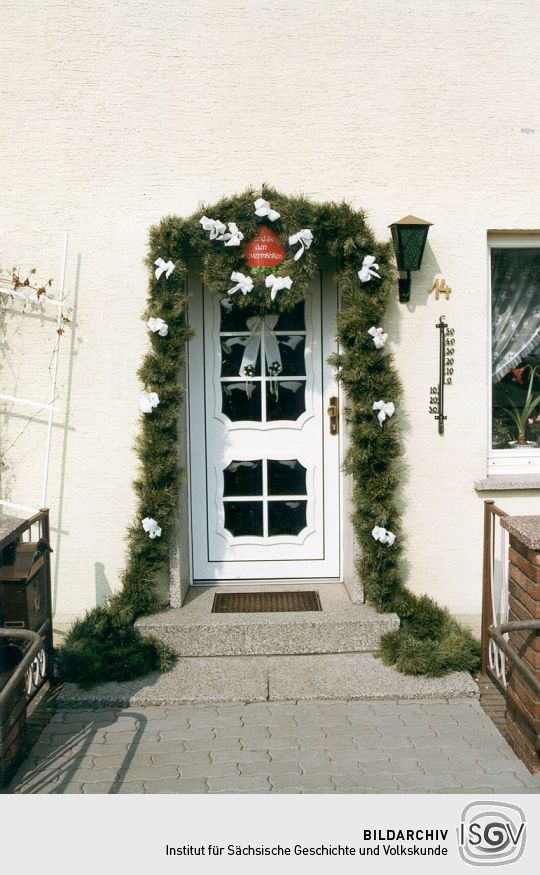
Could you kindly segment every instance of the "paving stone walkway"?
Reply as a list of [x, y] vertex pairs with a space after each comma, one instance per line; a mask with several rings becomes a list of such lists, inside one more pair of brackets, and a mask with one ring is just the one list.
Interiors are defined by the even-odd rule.
[[14, 779], [9, 792], [18, 793], [194, 793], [219, 792], [356, 793], [385, 792], [500, 793], [540, 792], [540, 775], [533, 777], [515, 756], [475, 699], [367, 701], [327, 701], [210, 706], [193, 706], [79, 710], [57, 709]]

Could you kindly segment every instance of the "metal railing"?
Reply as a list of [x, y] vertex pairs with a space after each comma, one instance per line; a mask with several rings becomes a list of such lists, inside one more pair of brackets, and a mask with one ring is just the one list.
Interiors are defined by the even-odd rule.
[[18, 688], [25, 679], [27, 671], [31, 668], [32, 664], [44, 646], [44, 642], [42, 638], [38, 633], [25, 629], [16, 629], [0, 627], [0, 638], [4, 638], [25, 640], [30, 642], [30, 647], [23, 655], [21, 660], [15, 667], [4, 687], [0, 691], [0, 713], [3, 713], [4, 706], [9, 702], [11, 696]]
[[501, 519], [509, 515], [488, 499], [484, 504], [483, 567], [482, 618], [481, 638], [482, 646], [482, 674], [488, 674], [496, 684], [504, 691], [506, 687], [507, 656], [505, 648], [501, 647], [498, 639], [491, 634], [493, 627], [500, 628], [501, 624], [506, 624], [508, 620], [509, 593], [508, 588], [508, 554], [509, 542], [508, 533], [500, 524]]
[[540, 620], [521, 620], [503, 623], [496, 627], [491, 627], [489, 633], [491, 638], [504, 655], [513, 668], [518, 671], [537, 696], [540, 697], [540, 680], [528, 667], [518, 652], [509, 640], [505, 639], [503, 635], [518, 631], [528, 631], [538, 633], [540, 630]]
[[[47, 554], [45, 554], [46, 595], [47, 607], [45, 620], [41, 622], [37, 628], [31, 630], [14, 625], [0, 626], [0, 638], [10, 638], [15, 644], [16, 640], [31, 642], [30, 649], [24, 652], [22, 662], [18, 663], [14, 671], [15, 680], [11, 676], [0, 692], [0, 708], [4, 705], [22, 675], [26, 675], [26, 694], [29, 701], [38, 690], [52, 669], [51, 657], [53, 653], [52, 609], [50, 565]], [[36, 543], [36, 551], [43, 542], [48, 546], [50, 539], [49, 509], [43, 508], [26, 519], [20, 520], [11, 533], [11, 539], [23, 543]], [[36, 640], [42, 643], [35, 651]], [[36, 552], [30, 564], [33, 568]], [[9, 622], [6, 617], [3, 622]], [[29, 653], [34, 654], [29, 659]], [[25, 669], [21, 669], [24, 663]]]

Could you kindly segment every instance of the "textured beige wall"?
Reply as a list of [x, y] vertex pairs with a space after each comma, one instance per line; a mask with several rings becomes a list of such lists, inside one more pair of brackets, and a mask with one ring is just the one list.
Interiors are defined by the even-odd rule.
[[[412, 305], [393, 307], [389, 328], [405, 384], [408, 477], [405, 496], [412, 587], [429, 592], [458, 611], [474, 612], [479, 606], [481, 502], [473, 490], [473, 479], [486, 473], [486, 231], [495, 228], [538, 228], [538, 53], [539, 15], [534, 0], [477, 2], [333, 2], [234, 2], [156, 0], [31, 2], [4, 0], [1, 120], [0, 262], [42, 267], [44, 274], [58, 277], [64, 231], [72, 232], [67, 287], [79, 297], [74, 337], [66, 333], [60, 368], [60, 407], [56, 422], [50, 500], [54, 512], [57, 610], [63, 615], [79, 613], [117, 583], [124, 557], [123, 535], [134, 506], [130, 485], [136, 466], [131, 448], [137, 427], [138, 384], [135, 372], [145, 345], [145, 329], [139, 318], [145, 299], [146, 273], [143, 264], [148, 226], [167, 213], [190, 213], [199, 203], [265, 181], [291, 193], [302, 191], [314, 198], [345, 198], [366, 209], [376, 233], [384, 239], [390, 222], [411, 211], [433, 222], [424, 268], [415, 278]], [[4, 321], [2, 371], [3, 391], [33, 391], [32, 380], [46, 372], [52, 327], [10, 316]], [[437, 373], [437, 340], [434, 324], [442, 311], [456, 329], [457, 371], [447, 399], [447, 434], [441, 439], [427, 411], [428, 390]], [[44, 429], [38, 425], [14, 446], [16, 467], [2, 472], [14, 500], [33, 501]], [[425, 291], [436, 271], [455, 289], [450, 303], [437, 303]], [[534, 495], [500, 499], [509, 510], [534, 511]], [[10, 417], [5, 442], [24, 421]]]

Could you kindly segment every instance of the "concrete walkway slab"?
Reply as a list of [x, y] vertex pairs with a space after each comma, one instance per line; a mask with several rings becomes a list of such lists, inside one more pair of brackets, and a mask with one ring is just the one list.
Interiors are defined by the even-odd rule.
[[269, 660], [269, 699], [275, 701], [336, 698], [354, 700], [379, 699], [415, 699], [463, 696], [478, 697], [478, 688], [472, 677], [466, 672], [455, 672], [440, 678], [404, 675], [385, 665], [372, 654], [342, 654], [283, 657]]
[[404, 676], [369, 653], [349, 654], [317, 654], [308, 656], [180, 658], [172, 671], [165, 674], [156, 673], [139, 680], [121, 684], [107, 683], [83, 691], [75, 685], [65, 685], [58, 700], [62, 707], [79, 706], [136, 706], [278, 701], [322, 699], [373, 699], [452, 698], [458, 696], [478, 696], [478, 687], [468, 673], [453, 673], [442, 678], [431, 678]]
[[266, 701], [268, 697], [268, 670], [265, 658], [247, 658], [220, 657], [210, 658], [179, 659], [172, 671], [163, 674], [156, 672], [139, 679], [122, 683], [104, 683], [84, 691], [74, 684], [66, 684], [59, 696], [60, 706], [111, 706], [122, 707], [130, 705], [141, 706], [168, 704], [201, 704], [217, 702], [253, 702]]

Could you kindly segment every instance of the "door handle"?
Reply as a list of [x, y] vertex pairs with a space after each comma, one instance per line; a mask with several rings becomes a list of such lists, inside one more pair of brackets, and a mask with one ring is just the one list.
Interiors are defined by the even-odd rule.
[[327, 410], [329, 418], [329, 429], [331, 435], [337, 435], [339, 432], [339, 401], [337, 396], [332, 396], [329, 400], [329, 406]]

